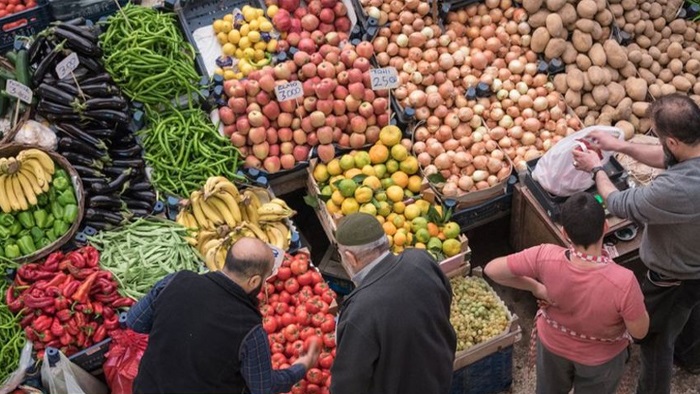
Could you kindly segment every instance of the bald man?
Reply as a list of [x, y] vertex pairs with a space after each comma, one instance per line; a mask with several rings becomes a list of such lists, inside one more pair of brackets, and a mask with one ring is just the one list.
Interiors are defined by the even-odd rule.
[[150, 293], [128, 311], [127, 326], [135, 331], [149, 334], [149, 343], [141, 362], [133, 390], [134, 394], [159, 393], [243, 393], [262, 394], [286, 392], [305, 375], [307, 369], [315, 365], [320, 350], [314, 345], [288, 369], [273, 371], [267, 335], [262, 327], [262, 318], [256, 297], [267, 278], [272, 274], [274, 261], [273, 252], [266, 244], [255, 238], [241, 238], [229, 249], [223, 270], [200, 275], [190, 271], [183, 271], [169, 275], [156, 284]]

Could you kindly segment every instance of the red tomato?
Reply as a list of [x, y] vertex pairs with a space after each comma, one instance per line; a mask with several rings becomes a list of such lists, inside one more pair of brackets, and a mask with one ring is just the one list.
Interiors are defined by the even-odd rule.
[[322, 369], [322, 373], [323, 379], [321, 385], [324, 385], [330, 375], [330, 371], [327, 369]]
[[294, 355], [294, 351], [293, 342], [288, 342], [285, 347], [285, 349], [284, 353], [286, 357], [288, 357], [290, 362], [293, 362], [291, 357]]
[[325, 315], [321, 313], [317, 313], [312, 316], [312, 325], [315, 327], [321, 327], [321, 326], [326, 320]]
[[331, 350], [331, 354], [334, 358], [335, 360], [336, 354], [336, 348], [334, 348]]
[[[308, 383], [316, 384], [316, 385], [321, 383], [323, 378], [323, 376], [321, 370], [317, 368], [312, 368], [308, 370], [306, 374], [306, 379], [310, 382]], [[309, 387], [307, 385], [307, 392]]]
[[270, 305], [266, 304], [264, 305], [262, 305], [260, 309], [262, 315], [265, 316], [273, 316], [274, 314], [274, 310]]
[[317, 384], [311, 383], [307, 385], [306, 392], [308, 394], [320, 394], [321, 392], [321, 388]]
[[290, 278], [292, 276], [292, 272], [290, 268], [288, 267], [284, 267], [284, 266], [279, 268], [277, 273], [277, 277], [282, 280], [286, 280]]
[[20, 4], [19, 4], [15, 6], [15, 12], [21, 12], [25, 10], [27, 8], [24, 5]]
[[279, 299], [279, 294], [272, 294], [274, 295], [270, 296], [268, 301], [271, 305], [272, 303], [273, 302], [277, 302]]
[[304, 348], [304, 342], [301, 340], [297, 340], [292, 343], [293, 352], [293, 356], [298, 357], [303, 352]]
[[326, 352], [324, 352], [320, 354], [318, 361], [320, 367], [324, 369], [330, 369], [332, 365], [334, 360], [330, 353]]
[[284, 363], [280, 364], [280, 365], [278, 369], [286, 369], [290, 367], [291, 365], [288, 363]]
[[286, 363], [287, 361], [286, 357], [284, 356], [283, 351], [281, 352], [273, 352], [271, 359], [273, 362], [277, 362], [279, 364]]
[[314, 296], [313, 291], [310, 286], [305, 286], [300, 290], [299, 295], [299, 303], [304, 303], [308, 300]]
[[327, 283], [323, 282], [319, 282], [315, 284], [313, 289], [315, 294], [320, 296], [326, 292], [330, 290], [330, 289]]
[[290, 265], [291, 270], [294, 275], [300, 275], [308, 271], [308, 261], [297, 258], [293, 261], [292, 260], [291, 267]]
[[323, 278], [320, 272], [319, 272], [315, 270], [311, 270], [312, 274], [311, 274], [313, 281], [314, 284], [321, 283], [323, 282]]
[[290, 293], [285, 290], [284, 290], [279, 293], [279, 302], [287, 304], [290, 304], [291, 299], [292, 301]]
[[4, 10], [6, 8], [6, 4], [2, 3], [0, 3], [0, 10]]
[[275, 304], [274, 308], [275, 314], [280, 316], [287, 312], [288, 312], [288, 305], [284, 303], [280, 302], [279, 302]]
[[21, 1], [19, 0], [8, 0], [7, 3], [11, 5], [16, 5], [21, 4]]
[[316, 334], [315, 330], [311, 327], [306, 327], [302, 329], [300, 333], [300, 339], [305, 341], [308, 338], [314, 336], [316, 336]]
[[283, 314], [281, 319], [282, 321], [283, 326], [285, 326], [285, 327], [296, 323], [296, 316], [288, 312], [287, 312]]
[[37, 5], [37, 3], [33, 1], [27, 1], [25, 4], [26, 8], [29, 9], [35, 8]]
[[[273, 353], [272, 361], [273, 360], [274, 362], [275, 358], [274, 356], [278, 355], [282, 357], [286, 360], [284, 357], [285, 346], [283, 344], [275, 342], [271, 346], [271, 353]], [[283, 361], [279, 361], [280, 364]]]
[[303, 346], [304, 352], [308, 350], [311, 344], [315, 342], [319, 347], [322, 345], [322, 341], [320, 337], [319, 337], [315, 335], [308, 337], [304, 342], [304, 348]]
[[[1, 9], [3, 10], [0, 10], [0, 18], [2, 18], [8, 15], [8, 13], [5, 9]], [[8, 29], [9, 29], [9, 27], [5, 27]]]
[[322, 306], [322, 302], [318, 296], [315, 296], [310, 299], [306, 301], [305, 305], [308, 312], [312, 314], [318, 313], [321, 309], [323, 305]]
[[[303, 306], [299, 306], [301, 307], [298, 307], [296, 311], [295, 310], [296, 323], [303, 326], [307, 326], [310, 324], [312, 315], [308, 313], [308, 312]], [[306, 327], [309, 328], [311, 327]]]
[[321, 295], [322, 300], [330, 305], [336, 297], [336, 295], [330, 288], [329, 290]]
[[285, 289], [285, 281], [282, 280], [278, 278], [278, 279], [275, 280], [273, 284], [274, 284], [274, 287], [278, 293]]
[[335, 329], [335, 320], [333, 319], [326, 319], [320, 326], [321, 330], [325, 333], [329, 333], [334, 331]]
[[330, 308], [329, 304], [321, 300], [320, 303], [320, 312], [326, 314], [328, 314], [328, 312]]
[[294, 294], [298, 292], [300, 287], [300, 285], [295, 278], [290, 278], [284, 282], [284, 289], [290, 294]]
[[305, 394], [305, 391], [307, 387], [307, 385], [306, 381], [302, 380], [294, 385], [291, 390], [289, 394]]
[[323, 338], [323, 342], [325, 347], [330, 348], [332, 349], [336, 347], [336, 340], [335, 333], [333, 332], [328, 332], [330, 333], [325, 333], [322, 338]]
[[330, 394], [330, 389], [328, 387], [324, 386], [325, 387], [321, 387], [321, 389], [320, 394]]
[[264, 318], [263, 316], [263, 327], [265, 331], [269, 334], [271, 334], [275, 332], [277, 328], [277, 323], [275, 318], [269, 316], [265, 316]]
[[287, 254], [285, 254], [285, 257], [282, 264], [282, 267], [290, 267], [292, 260], [293, 262], [293, 258], [291, 255]]
[[302, 286], [305, 286], [312, 285], [313, 281], [312, 277], [311, 272], [307, 271], [304, 273], [299, 275], [297, 278], [298, 283]]
[[299, 336], [299, 330], [296, 324], [290, 324], [285, 327], [283, 331], [285, 339], [288, 341], [286, 342], [292, 342], [298, 340]]
[[[330, 374], [325, 383], [326, 388], [327, 387], [331, 387], [332, 374], [331, 376]], [[333, 355], [334, 357], [336, 356], [334, 355]]]
[[280, 332], [277, 333], [268, 335], [272, 343], [273, 342], [283, 344], [284, 344], [286, 340], [285, 339], [284, 334]]
[[[7, 11], [7, 13], [12, 14], [14, 13], [15, 5], [10, 4], [6, 6], [5, 11]], [[14, 27], [14, 23], [12, 23], [13, 28]]]

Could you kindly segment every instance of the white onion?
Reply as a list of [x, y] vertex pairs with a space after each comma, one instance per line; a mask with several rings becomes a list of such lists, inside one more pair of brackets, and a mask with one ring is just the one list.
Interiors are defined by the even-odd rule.
[[500, 120], [498, 124], [498, 125], [507, 129], [513, 126], [514, 122], [511, 116], [507, 115], [504, 115]]
[[406, 48], [408, 45], [409, 39], [408, 41], [408, 36], [404, 34], [399, 34], [396, 38], [396, 44], [401, 48]]
[[421, 30], [421, 34], [423, 34], [426, 38], [430, 39], [434, 37], [433, 36], [434, 32], [432, 28], [428, 27], [426, 27]]
[[521, 94], [518, 90], [512, 89], [514, 90], [510, 90], [508, 97], [513, 101], [516, 102], [518, 101], [521, 95]]

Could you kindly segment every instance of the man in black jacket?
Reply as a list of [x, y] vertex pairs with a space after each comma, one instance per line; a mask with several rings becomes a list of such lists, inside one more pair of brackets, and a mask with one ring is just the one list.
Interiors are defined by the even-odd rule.
[[223, 270], [200, 275], [187, 270], [169, 275], [155, 285], [148, 295], [131, 308], [127, 317], [127, 325], [135, 331], [149, 334], [149, 343], [142, 359], [133, 389], [134, 394], [159, 393], [236, 393], [269, 394], [289, 391], [317, 361], [319, 350], [316, 344], [311, 345], [308, 354], [301, 356], [289, 369], [272, 371], [270, 355], [270, 345], [263, 327], [256, 297], [266, 278], [272, 274], [274, 260], [272, 250], [262, 241], [252, 238], [241, 238], [229, 249]]
[[345, 269], [357, 287], [344, 301], [340, 313], [337, 334], [337, 356], [333, 365], [331, 393], [337, 394], [448, 394], [451, 384], [456, 343], [456, 336], [449, 320], [452, 292], [449, 282], [433, 258], [423, 250], [410, 249], [395, 257], [389, 250], [388, 240], [379, 222], [370, 214], [356, 213], [347, 216], [339, 224], [336, 236]]

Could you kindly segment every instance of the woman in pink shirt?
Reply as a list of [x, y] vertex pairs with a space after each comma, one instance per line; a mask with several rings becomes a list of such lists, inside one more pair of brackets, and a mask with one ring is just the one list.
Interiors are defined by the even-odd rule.
[[647, 334], [649, 321], [639, 284], [631, 271], [616, 264], [602, 252], [603, 236], [607, 228], [604, 210], [591, 194], [579, 193], [570, 197], [562, 206], [561, 219], [565, 234], [573, 246], [569, 249], [550, 244], [545, 244], [494, 260], [485, 267], [485, 273], [499, 284], [532, 292], [535, 297], [544, 302], [536, 317], [537, 343], [537, 394], [569, 393], [573, 386], [575, 394], [600, 394], [615, 393], [623, 372], [628, 353], [627, 348], [632, 338], [641, 339]]

